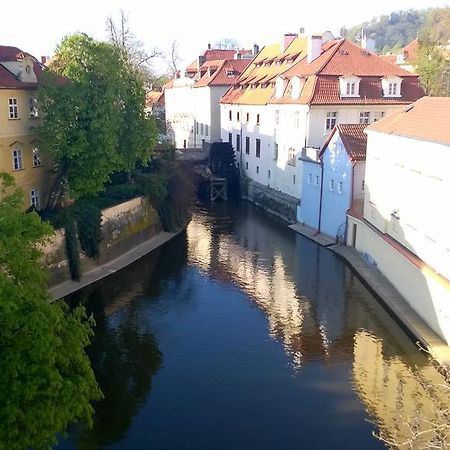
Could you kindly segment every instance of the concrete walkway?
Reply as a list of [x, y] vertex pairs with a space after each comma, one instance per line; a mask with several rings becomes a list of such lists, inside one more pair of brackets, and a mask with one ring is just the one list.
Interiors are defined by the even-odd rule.
[[176, 236], [178, 233], [162, 232], [123, 254], [117, 258], [84, 274], [79, 282], [71, 280], [66, 281], [49, 289], [49, 293], [54, 300], [60, 299], [97, 281], [127, 266]]
[[292, 229], [298, 233], [303, 235], [308, 238], [323, 246], [327, 247], [335, 244], [335, 240], [330, 237], [317, 232], [318, 231], [305, 225], [298, 223], [288, 226]]
[[411, 307], [388, 280], [382, 275], [378, 269], [369, 266], [361, 255], [353, 247], [334, 245], [328, 248], [344, 260], [354, 271], [361, 280], [383, 305], [414, 341], [418, 341], [431, 355], [438, 363], [444, 366], [450, 366], [450, 348], [426, 323]]

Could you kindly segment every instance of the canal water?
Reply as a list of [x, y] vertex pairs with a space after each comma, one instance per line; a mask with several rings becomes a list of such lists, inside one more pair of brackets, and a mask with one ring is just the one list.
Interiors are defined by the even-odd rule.
[[186, 232], [128, 268], [72, 296], [70, 303], [83, 303], [98, 323], [89, 355], [105, 399], [96, 404], [93, 428], [88, 430], [81, 424], [74, 426], [56, 449], [164, 449], [188, 450], [252, 449], [373, 449], [386, 447], [372, 435], [380, 432], [385, 438], [401, 442], [409, 438], [409, 426], [419, 415], [437, 421], [442, 398], [426, 385], [441, 381], [440, 375], [350, 270], [328, 249], [321, 247], [264, 215], [249, 204], [220, 204], [197, 209]]

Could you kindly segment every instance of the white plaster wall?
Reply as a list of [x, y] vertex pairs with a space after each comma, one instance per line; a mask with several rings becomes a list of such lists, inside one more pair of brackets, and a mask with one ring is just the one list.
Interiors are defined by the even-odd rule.
[[362, 253], [369, 255], [371, 260], [375, 261], [377, 267], [394, 286], [410, 305], [445, 342], [450, 346], [450, 285], [443, 283], [434, 275], [425, 269], [421, 269], [413, 264], [394, 248], [361, 221], [349, 216], [348, 221], [349, 227], [348, 240], [351, 244], [353, 237], [353, 224], [357, 225], [357, 232], [355, 249]]
[[[449, 206], [450, 192], [450, 150], [449, 146], [397, 136], [368, 131], [368, 145], [366, 165], [366, 190], [364, 210], [364, 217], [381, 230], [390, 235], [445, 277], [450, 280], [450, 210]], [[398, 219], [391, 215], [395, 210], [398, 214]]]
[[343, 106], [329, 105], [324, 106], [312, 106], [310, 109], [307, 145], [313, 147], [322, 147], [330, 133], [326, 131], [326, 117], [328, 112], [337, 112], [337, 124], [359, 123], [359, 114], [363, 111], [367, 111], [371, 112], [371, 120], [373, 120], [373, 113], [376, 112], [384, 111], [386, 115], [393, 111], [404, 108], [404, 105], [397, 106], [395, 105], [348, 105]]
[[355, 163], [353, 170], [353, 200], [356, 201], [364, 199], [363, 180], [365, 182], [365, 165], [366, 165], [365, 161], [359, 161]]
[[[209, 86], [205, 86], [203, 87], [193, 88], [194, 103], [195, 109], [194, 113], [196, 125], [195, 135], [196, 137], [196, 146], [201, 148], [203, 138], [206, 142], [210, 142], [211, 128], [211, 123], [212, 119], [211, 114], [211, 109], [212, 105], [211, 98], [211, 90]], [[208, 125], [208, 134], [206, 134], [205, 125]], [[203, 134], [202, 131], [202, 127], [199, 125], [203, 125]]]
[[166, 119], [166, 122], [173, 131], [173, 135], [174, 143], [177, 148], [183, 148], [185, 140], [188, 147], [194, 147], [194, 131], [195, 109], [195, 100], [192, 86], [181, 86], [179, 87], [174, 87], [169, 89], [165, 89]]

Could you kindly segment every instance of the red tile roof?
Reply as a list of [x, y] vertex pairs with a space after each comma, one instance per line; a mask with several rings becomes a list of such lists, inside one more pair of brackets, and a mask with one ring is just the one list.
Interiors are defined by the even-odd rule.
[[368, 126], [365, 124], [337, 124], [334, 128], [321, 150], [320, 156], [322, 156], [329, 144], [334, 134], [338, 132], [341, 138], [344, 147], [349, 157], [353, 161], [365, 161], [366, 157], [367, 141], [367, 136], [364, 132], [364, 129]]
[[427, 141], [439, 143], [450, 146], [450, 130], [449, 123], [450, 101], [450, 97], [424, 97], [400, 111], [390, 114], [384, 118], [370, 125], [366, 130], [396, 135]]
[[10, 46], [1, 46], [0, 44], [0, 61], [6, 62], [15, 61], [24, 57], [25, 56], [32, 56], [27, 53], [24, 52], [20, 49], [16, 47]]
[[391, 64], [395, 64], [397, 59], [397, 56], [393, 54], [387, 54], [385, 55], [379, 55], [380, 58], [385, 61]]
[[[216, 61], [207, 61], [200, 69], [200, 71], [207, 70], [205, 74], [197, 81], [194, 87], [215, 86], [220, 86], [233, 85], [237, 80], [241, 74], [246, 68], [250, 62], [249, 60], [242, 60], [226, 59], [228, 60]], [[210, 76], [208, 69], [216, 66], [216, 70]], [[231, 71], [235, 74], [231, 77], [226, 73]]]
[[23, 82], [18, 79], [11, 71], [1, 64], [1, 62], [10, 62], [19, 60], [26, 56], [30, 56], [34, 59], [33, 65], [33, 69], [39, 82], [42, 74], [43, 66], [31, 55], [23, 51], [16, 47], [8, 46], [0, 46], [0, 89], [37, 89], [37, 83]]
[[404, 53], [403, 54], [405, 58], [405, 62], [409, 61], [410, 62], [416, 60], [418, 56], [419, 47], [419, 43], [418, 38], [416, 38], [408, 44], [402, 49], [400, 53]]
[[146, 107], [151, 107], [154, 105], [164, 106], [164, 91], [151, 91], [147, 93], [146, 98]]

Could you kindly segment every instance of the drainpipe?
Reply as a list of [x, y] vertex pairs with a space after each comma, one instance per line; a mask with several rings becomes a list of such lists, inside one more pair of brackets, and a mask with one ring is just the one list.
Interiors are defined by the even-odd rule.
[[320, 234], [321, 228], [321, 221], [322, 207], [323, 187], [323, 173], [324, 171], [322, 158], [320, 158], [321, 172], [321, 183], [320, 190], [319, 209], [319, 218], [318, 229], [315, 235]]

